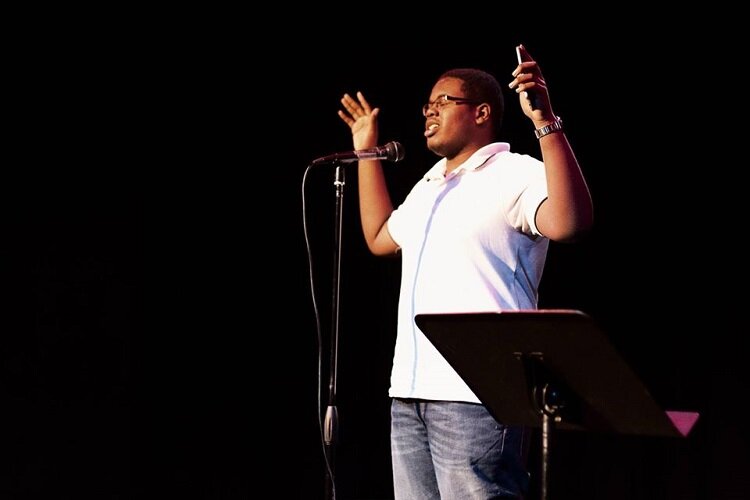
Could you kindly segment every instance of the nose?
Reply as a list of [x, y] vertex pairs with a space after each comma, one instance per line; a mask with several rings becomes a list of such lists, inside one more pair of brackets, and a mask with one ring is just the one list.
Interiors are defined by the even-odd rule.
[[427, 104], [423, 106], [423, 115], [424, 117], [433, 116], [437, 113], [436, 109], [433, 105]]

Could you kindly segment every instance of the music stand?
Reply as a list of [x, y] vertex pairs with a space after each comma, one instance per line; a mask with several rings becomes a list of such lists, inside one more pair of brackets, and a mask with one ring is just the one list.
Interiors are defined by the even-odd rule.
[[416, 324], [463, 379], [497, 421], [507, 424], [542, 427], [541, 497], [546, 500], [549, 463], [549, 437], [553, 429], [598, 431], [651, 436], [685, 437], [699, 416], [693, 412], [666, 412], [659, 407], [643, 384], [610, 344], [591, 317], [578, 310], [554, 310], [531, 310], [481, 313], [419, 314], [415, 316]]

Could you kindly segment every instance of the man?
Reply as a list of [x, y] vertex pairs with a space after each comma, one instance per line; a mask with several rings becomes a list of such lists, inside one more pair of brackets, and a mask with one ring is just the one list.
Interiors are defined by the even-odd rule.
[[[358, 173], [361, 223], [367, 246], [374, 255], [402, 254], [402, 272], [397, 335], [391, 378], [391, 446], [395, 499], [464, 499], [519, 498], [528, 488], [524, 451], [529, 437], [525, 429], [496, 422], [476, 396], [414, 324], [415, 314], [534, 309], [549, 241], [571, 241], [592, 226], [593, 210], [588, 188], [559, 119], [552, 110], [547, 87], [537, 62], [519, 45], [519, 61], [509, 87], [517, 93], [524, 114], [533, 122], [543, 161], [511, 152], [508, 143], [498, 142], [504, 104], [502, 91], [494, 76], [477, 69], [452, 69], [439, 77], [424, 108], [426, 146], [441, 158], [394, 211], [379, 160], [360, 161]], [[350, 127], [356, 151], [378, 146], [378, 113], [359, 91], [355, 98], [345, 93], [339, 116]]]

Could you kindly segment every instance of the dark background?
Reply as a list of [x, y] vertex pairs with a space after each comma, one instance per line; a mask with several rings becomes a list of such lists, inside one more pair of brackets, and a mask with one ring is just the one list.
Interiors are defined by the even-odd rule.
[[[304, 172], [312, 158], [351, 149], [351, 134], [336, 115], [342, 93], [362, 90], [373, 105], [381, 107], [381, 143], [397, 139], [407, 151], [403, 162], [385, 165], [394, 200], [398, 202], [436, 159], [424, 146], [420, 108], [440, 72], [456, 66], [482, 67], [506, 85], [515, 66], [514, 45], [524, 43], [543, 68], [556, 113], [561, 116], [595, 199], [596, 227], [588, 239], [573, 245], [552, 244], [540, 292], [540, 307], [579, 309], [592, 316], [663, 408], [701, 412], [693, 434], [682, 440], [568, 432], [557, 434], [552, 466], [552, 497], [566, 498], [732, 499], [746, 494], [747, 440], [743, 412], [742, 288], [745, 271], [741, 240], [738, 143], [744, 139], [725, 132], [737, 119], [735, 94], [724, 87], [716, 52], [691, 30], [657, 46], [655, 38], [602, 26], [582, 32], [457, 37], [430, 31], [419, 44], [326, 41], [315, 32], [274, 51], [234, 30], [197, 31], [192, 37], [176, 36], [135, 52], [123, 42], [104, 52], [88, 38], [64, 47], [44, 46], [33, 64], [40, 78], [20, 78], [33, 112], [18, 122], [17, 131], [43, 134], [44, 140], [18, 141], [24, 152], [2, 184], [0, 275], [4, 314], [0, 383], [5, 424], [0, 435], [0, 495], [9, 498], [141, 498], [182, 496], [232, 499], [263, 495], [280, 498], [322, 498], [324, 471], [317, 419], [319, 380], [326, 387], [332, 312], [334, 171], [326, 166]], [[395, 331], [399, 262], [368, 255], [357, 223], [356, 168], [347, 168], [343, 205], [337, 389], [340, 430], [336, 451], [338, 499], [383, 499], [391, 496], [387, 388]], [[539, 156], [531, 126], [508, 91], [504, 135], [514, 151]], [[312, 299], [311, 270], [320, 324], [320, 345]]]

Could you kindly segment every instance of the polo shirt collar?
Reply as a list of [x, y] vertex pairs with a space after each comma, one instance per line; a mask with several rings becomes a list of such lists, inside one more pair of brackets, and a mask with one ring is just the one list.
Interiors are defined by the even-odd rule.
[[[453, 177], [462, 171], [473, 171], [481, 166], [492, 156], [499, 153], [509, 151], [510, 147], [508, 143], [502, 142], [495, 142], [487, 145], [479, 149], [462, 164], [451, 172], [447, 178]], [[424, 180], [429, 181], [436, 181], [446, 179], [445, 174], [447, 159], [442, 157], [424, 176]]]

